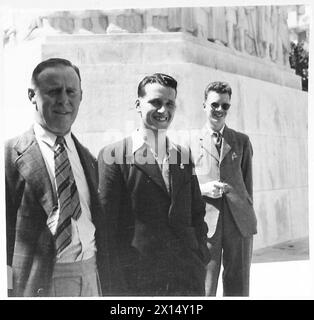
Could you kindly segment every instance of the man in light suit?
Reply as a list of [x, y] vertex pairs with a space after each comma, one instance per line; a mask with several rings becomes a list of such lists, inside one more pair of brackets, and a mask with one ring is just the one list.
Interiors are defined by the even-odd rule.
[[205, 207], [201, 195], [197, 178], [193, 173], [193, 165], [188, 151], [172, 143], [167, 136], [166, 132], [174, 116], [176, 108], [177, 81], [166, 74], [157, 73], [146, 77], [139, 83], [136, 107], [141, 119], [141, 126], [133, 135], [106, 147], [99, 153], [99, 192], [105, 215], [105, 224], [108, 241], [106, 270], [108, 274], [106, 278], [107, 290], [113, 295], [167, 296], [184, 295], [196, 295], [200, 296], [205, 294], [205, 265], [209, 259], [206, 243], [207, 226], [204, 221]]
[[218, 280], [222, 261], [224, 269], [223, 274], [223, 295], [228, 296], [249, 296], [249, 279], [253, 236], [256, 232], [256, 219], [253, 206], [252, 159], [252, 147], [248, 136], [227, 127], [225, 121], [230, 105], [232, 91], [230, 86], [223, 82], [214, 82], [209, 84], [205, 90], [205, 96], [203, 105], [208, 121], [202, 130], [197, 143], [192, 146], [192, 151], [196, 167], [196, 171], [200, 184], [201, 191], [206, 204], [206, 215], [205, 220], [209, 226], [208, 239], [208, 246], [211, 256], [211, 260], [207, 267], [206, 286], [206, 295], [211, 296], [216, 295]]
[[97, 191], [98, 177], [96, 160], [85, 147], [83, 147], [71, 132], [71, 127], [76, 118], [82, 97], [80, 70], [68, 60], [57, 58], [42, 61], [33, 71], [31, 85], [27, 95], [34, 107], [35, 122], [30, 130], [18, 137], [7, 141], [5, 147], [6, 211], [7, 255], [7, 263], [12, 273], [12, 287], [9, 291], [9, 296], [101, 296], [101, 283], [99, 277], [102, 273], [104, 252], [104, 238], [102, 229], [101, 214]]

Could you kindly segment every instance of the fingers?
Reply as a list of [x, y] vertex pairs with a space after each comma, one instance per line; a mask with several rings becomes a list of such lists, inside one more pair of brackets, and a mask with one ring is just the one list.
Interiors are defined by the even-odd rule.
[[216, 189], [212, 190], [211, 195], [212, 198], [218, 198], [222, 197], [223, 191], [223, 189], [221, 188], [214, 188]]
[[214, 187], [218, 188], [219, 189], [223, 189], [225, 185], [225, 183], [217, 181], [214, 182]]
[[222, 197], [222, 194], [226, 192], [228, 192], [228, 184], [222, 182], [216, 181], [213, 183], [213, 187], [211, 191], [211, 197], [214, 198], [218, 198]]
[[227, 184], [219, 181], [210, 181], [210, 182], [200, 185], [202, 193], [212, 198], [219, 198], [223, 196], [221, 195], [227, 191]]

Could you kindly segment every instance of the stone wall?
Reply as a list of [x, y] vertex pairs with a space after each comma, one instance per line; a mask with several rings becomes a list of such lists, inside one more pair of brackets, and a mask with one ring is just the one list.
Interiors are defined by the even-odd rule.
[[4, 99], [6, 135], [11, 136], [28, 128], [32, 122], [31, 105], [27, 99], [27, 85], [34, 66], [42, 59], [59, 56], [69, 59], [79, 66], [82, 75], [83, 99], [78, 117], [73, 130], [96, 156], [101, 147], [130, 133], [139, 124], [134, 105], [138, 82], [147, 74], [155, 72], [163, 72], [174, 76], [178, 81], [177, 113], [172, 125], [171, 136], [178, 142], [187, 139], [193, 140], [193, 136], [204, 123], [204, 114], [202, 109], [203, 91], [208, 82], [216, 80], [228, 81], [233, 88], [232, 105], [227, 123], [230, 127], [246, 133], [250, 136], [254, 150], [254, 203], [258, 219], [258, 233], [255, 237], [254, 248], [257, 249], [287, 240], [308, 236], [308, 187], [307, 164], [307, 93], [301, 91], [299, 78], [289, 69], [279, 64], [243, 53], [208, 41], [189, 32], [141, 33], [128, 33], [112, 34], [56, 34], [18, 43], [14, 46], [8, 46], [5, 51], [5, 66], [6, 78]]
[[79, 34], [84, 35], [101, 34], [141, 33], [185, 32], [202, 39], [226, 46], [233, 50], [264, 58], [282, 65], [289, 65], [288, 59], [290, 47], [288, 26], [287, 22], [288, 14], [288, 6], [273, 6], [221, 7], [201, 7], [142, 9], [65, 11], [12, 11], [10, 16], [6, 18], [4, 39], [4, 43], [31, 40], [42, 35], [65, 34]]

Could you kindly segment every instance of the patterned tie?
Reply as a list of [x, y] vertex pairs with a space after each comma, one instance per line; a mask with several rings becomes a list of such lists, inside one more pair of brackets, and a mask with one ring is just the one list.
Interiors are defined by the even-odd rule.
[[222, 141], [222, 136], [220, 132], [218, 131], [219, 132], [214, 131], [212, 134], [212, 135], [214, 139], [215, 144], [218, 152], [220, 154], [221, 145]]
[[56, 147], [54, 152], [55, 168], [55, 176], [57, 188], [57, 193], [59, 201], [59, 218], [57, 228], [55, 235], [55, 239], [57, 254], [64, 250], [71, 242], [71, 219], [72, 217], [77, 220], [81, 214], [81, 209], [78, 192], [65, 146], [65, 139], [59, 135], [56, 140]]

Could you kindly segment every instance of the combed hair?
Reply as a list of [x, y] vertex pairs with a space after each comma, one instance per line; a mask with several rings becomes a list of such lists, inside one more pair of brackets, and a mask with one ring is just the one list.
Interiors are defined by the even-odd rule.
[[227, 82], [215, 81], [217, 82], [213, 82], [209, 83], [205, 90], [204, 94], [204, 98], [206, 102], [208, 94], [211, 90], [212, 91], [219, 93], [219, 94], [226, 93], [230, 96], [228, 97], [231, 98], [232, 92], [232, 90], [230, 86]]
[[41, 62], [37, 65], [33, 71], [31, 81], [33, 85], [37, 86], [38, 84], [38, 75], [44, 70], [48, 68], [59, 66], [65, 66], [73, 68], [77, 74], [79, 78], [79, 79], [81, 83], [81, 78], [79, 68], [71, 62], [68, 60], [61, 58], [51, 58]]
[[144, 77], [141, 81], [138, 86], [138, 97], [143, 97], [145, 94], [145, 87], [148, 83], [149, 84], [157, 83], [163, 86], [173, 88], [177, 93], [177, 81], [172, 77], [168, 75], [161, 73], [155, 73], [155, 74], [148, 76]]

